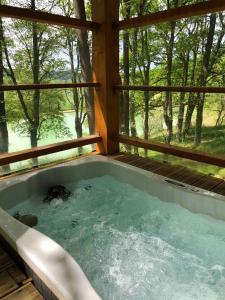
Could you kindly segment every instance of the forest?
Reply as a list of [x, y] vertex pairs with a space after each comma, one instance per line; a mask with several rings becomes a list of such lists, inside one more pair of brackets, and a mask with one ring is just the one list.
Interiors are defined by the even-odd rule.
[[[206, 87], [224, 87], [225, 79], [224, 71], [225, 63], [225, 13], [214, 13], [209, 15], [191, 18], [140, 28], [120, 32], [120, 79], [122, 85], [181, 86]], [[225, 154], [225, 95], [187, 92], [153, 92], [147, 91], [121, 91], [120, 96], [120, 130], [123, 134], [201, 150], [217, 154]], [[90, 32], [4, 18], [0, 19], [0, 84], [78, 82], [92, 82], [92, 36]], [[38, 146], [44, 137], [54, 133], [56, 140], [68, 139], [94, 133], [94, 110], [93, 89], [89, 88], [66, 90], [44, 90], [0, 92], [0, 152], [9, 152], [9, 127], [19, 136], [26, 136], [30, 141], [30, 147]], [[30, 8], [82, 19], [91, 19], [91, 2], [83, 0], [0, 0], [0, 5], [4, 4]], [[120, 19], [125, 19], [175, 7], [201, 2], [192, 0], [120, 0]], [[74, 118], [72, 131], [67, 127], [64, 111], [72, 111]], [[133, 149], [141, 155], [153, 155], [150, 151], [141, 151], [141, 149]], [[132, 151], [129, 147], [125, 151]]]

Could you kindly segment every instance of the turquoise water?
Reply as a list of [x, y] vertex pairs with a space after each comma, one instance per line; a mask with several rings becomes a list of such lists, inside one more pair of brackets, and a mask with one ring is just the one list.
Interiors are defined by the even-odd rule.
[[[17, 151], [30, 148], [30, 137], [25, 134], [20, 134], [17, 132], [13, 130], [11, 126], [9, 126], [9, 152]], [[38, 141], [38, 146], [40, 146], [54, 143], [70, 139], [71, 138], [67, 136], [58, 138], [54, 132], [55, 131], [49, 131], [48, 134], [47, 134]], [[74, 117], [74, 112], [70, 112], [68, 113], [64, 113], [64, 121], [66, 126], [68, 127], [69, 131], [73, 137], [74, 138], [76, 137], [75, 132], [74, 125], [74, 121], [75, 115]], [[84, 126], [84, 133], [88, 134], [87, 133], [87, 130], [88, 131], [86, 126]]]
[[[70, 133], [70, 136], [56, 136], [56, 134], [53, 130], [49, 130], [45, 135], [45, 136], [40, 138], [38, 142], [38, 146], [42, 146], [64, 141], [69, 140], [76, 137], [74, 126], [74, 120], [75, 116], [74, 112], [64, 112], [64, 121]], [[16, 131], [9, 125], [8, 132], [9, 130], [9, 152], [13, 152], [28, 149], [30, 148], [30, 138], [25, 134], [20, 134]], [[44, 156], [43, 156], [38, 159], [39, 165], [45, 164], [56, 161], [63, 160], [77, 156], [79, 154], [77, 149], [73, 149], [64, 151]], [[10, 165], [10, 171], [16, 171], [21, 170], [32, 167], [32, 160], [28, 160], [19, 162]], [[86, 122], [83, 125], [83, 135], [85, 136], [89, 135], [89, 131]], [[84, 146], [83, 149], [83, 153], [89, 153], [93, 150], [91, 146]], [[5, 171], [0, 168], [0, 176], [4, 174]]]
[[[38, 142], [38, 146], [48, 145], [55, 143], [77, 138], [75, 131], [75, 124], [74, 126], [75, 118], [75, 113], [72, 111], [68, 112], [64, 112], [64, 118], [65, 126], [68, 128], [69, 136], [57, 136], [53, 130], [49, 130], [44, 136], [41, 136]], [[30, 149], [30, 139], [28, 135], [19, 133], [12, 125], [8, 124], [9, 140], [9, 152], [13, 152], [28, 149]], [[39, 165], [42, 165], [75, 157], [79, 154], [77, 149], [72, 149], [48, 155], [39, 157], [38, 161]], [[10, 171], [13, 172], [21, 170], [26, 169], [32, 168], [32, 160], [27, 160], [25, 161], [18, 162], [10, 165]], [[137, 131], [140, 136], [143, 134], [143, 120], [138, 116], [136, 121], [138, 126], [137, 127]], [[89, 135], [88, 125], [86, 120], [83, 125], [83, 135], [85, 136]], [[82, 148], [84, 154], [89, 153], [93, 150], [92, 146], [86, 146]], [[9, 171], [2, 168], [0, 166], [0, 177]]]
[[225, 223], [207, 216], [192, 213], [176, 204], [166, 203], [127, 184], [121, 183], [109, 176], [85, 180], [67, 186], [73, 193], [70, 199], [66, 202], [56, 198], [50, 205], [42, 202], [44, 195], [35, 195], [12, 209], [10, 213], [20, 212], [21, 214], [32, 213], [38, 215], [39, 222], [36, 228], [61, 244], [79, 263], [95, 289], [104, 300], [120, 300], [124, 299], [147, 300], [224, 300], [225, 286]]

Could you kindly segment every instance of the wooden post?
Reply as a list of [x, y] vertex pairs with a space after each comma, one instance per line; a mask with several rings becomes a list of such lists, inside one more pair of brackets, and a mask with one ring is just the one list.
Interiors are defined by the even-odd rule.
[[92, 21], [102, 24], [97, 31], [93, 32], [93, 82], [100, 82], [100, 87], [94, 90], [95, 116], [96, 133], [100, 134], [102, 138], [102, 143], [98, 143], [98, 150], [103, 154], [111, 154], [119, 152], [119, 144], [118, 140], [119, 130], [119, 92], [114, 90], [113, 86], [119, 83], [119, 31], [117, 26], [112, 25], [119, 22], [119, 0], [92, 0]]

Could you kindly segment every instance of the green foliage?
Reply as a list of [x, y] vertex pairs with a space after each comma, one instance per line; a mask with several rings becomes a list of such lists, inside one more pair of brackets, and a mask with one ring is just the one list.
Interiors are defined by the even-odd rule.
[[[65, 58], [62, 54], [61, 45], [61, 31], [56, 27], [50, 27], [45, 24], [36, 24], [37, 38], [38, 47], [35, 54], [33, 36], [33, 26], [31, 22], [27, 22], [18, 20], [8, 22], [5, 26], [6, 45], [12, 70], [11, 72], [7, 61], [5, 61], [6, 68], [5, 69], [8, 83], [13, 82], [12, 74], [13, 73], [17, 83], [34, 83], [34, 77], [37, 76], [39, 83], [48, 83], [56, 77], [61, 78], [65, 73], [66, 63]], [[34, 104], [35, 91], [25, 91], [20, 93], [22, 97], [28, 114], [32, 120], [37, 119], [37, 140], [47, 136], [49, 132], [54, 132], [57, 137], [71, 137], [71, 134], [64, 121], [62, 110], [67, 101], [64, 91], [54, 90], [45, 90], [41, 92], [37, 111]], [[27, 117], [21, 104], [20, 98], [18, 93], [12, 92], [10, 93], [5, 93], [5, 99], [7, 111], [7, 119], [13, 129], [21, 135], [26, 136], [30, 136], [31, 122]], [[35, 76], [34, 69], [34, 55], [37, 56], [39, 66]], [[68, 75], [62, 79], [68, 79]]]
[[[201, 16], [139, 28], [124, 31], [120, 33], [120, 71], [122, 83], [136, 85], [165, 86], [213, 86], [224, 87], [225, 79], [224, 73], [225, 63], [225, 12]], [[190, 148], [195, 148], [212, 153], [225, 155], [224, 138], [225, 102], [224, 95], [216, 95], [200, 93], [184, 93], [170, 92], [166, 93], [130, 91], [129, 98], [130, 112], [135, 112], [135, 125], [133, 114], [130, 120], [129, 134], [143, 138], [147, 137], [159, 141]], [[122, 19], [143, 15], [174, 7], [202, 2], [197, 0], [183, 1], [171, 0], [167, 1], [157, 0], [153, 1], [147, 0], [122, 0], [120, 12]], [[124, 56], [127, 42], [129, 45], [129, 55]], [[126, 69], [127, 59], [129, 63], [129, 76]], [[121, 124], [127, 122], [123, 114]], [[122, 97], [121, 101], [129, 101]], [[202, 166], [205, 170], [209, 167]], [[212, 24], [215, 18], [215, 26]], [[171, 134], [171, 140], [167, 139]]]

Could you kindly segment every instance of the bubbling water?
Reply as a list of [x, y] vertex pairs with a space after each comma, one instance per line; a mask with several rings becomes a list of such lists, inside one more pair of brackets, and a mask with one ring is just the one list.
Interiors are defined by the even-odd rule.
[[200, 214], [194, 214], [174, 203], [166, 203], [127, 184], [121, 183], [109, 176], [102, 177], [85, 180], [66, 186], [72, 191], [72, 195], [67, 202], [57, 199], [48, 204], [42, 202], [43, 194], [36, 195], [13, 208], [9, 213], [13, 214], [17, 212], [24, 214], [29, 213], [37, 215], [39, 221], [36, 229], [49, 236], [63, 246], [76, 260], [80, 265], [95, 289], [104, 300], [134, 299], [139, 300], [220, 300], [224, 299], [225, 287], [225, 222], [220, 221]]

